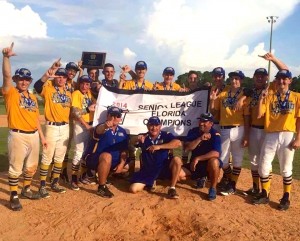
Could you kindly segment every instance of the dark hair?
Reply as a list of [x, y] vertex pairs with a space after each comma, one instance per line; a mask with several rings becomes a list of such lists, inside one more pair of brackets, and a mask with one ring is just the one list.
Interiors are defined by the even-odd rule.
[[95, 69], [95, 71], [96, 69], [99, 75], [99, 69], [98, 68], [90, 67], [92, 68], [87, 68], [87, 72], [89, 75], [90, 71], [91, 71]]
[[199, 74], [195, 71], [194, 70], [190, 70], [188, 73], [188, 77], [193, 74], [197, 75], [197, 78], [199, 78]]
[[112, 67], [114, 70], [114, 65], [110, 63], [106, 63], [103, 68], [103, 69], [107, 67]]

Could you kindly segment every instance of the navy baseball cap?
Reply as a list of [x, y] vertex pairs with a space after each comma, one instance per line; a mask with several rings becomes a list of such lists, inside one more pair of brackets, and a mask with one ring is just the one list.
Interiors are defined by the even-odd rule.
[[73, 69], [77, 71], [79, 71], [79, 69], [76, 63], [72, 62], [70, 62], [66, 65], [65, 69]]
[[238, 76], [241, 80], [245, 78], [245, 76], [243, 72], [239, 70], [235, 70], [237, 71], [230, 72], [229, 75], [228, 73], [229, 77]]
[[275, 76], [277, 79], [277, 77], [281, 77], [284, 76], [282, 77], [292, 78], [292, 74], [289, 70], [285, 69], [281, 70], [279, 70]]
[[212, 74], [213, 75], [223, 75], [225, 78], [225, 70], [221, 67], [217, 67], [213, 69]]
[[163, 74], [168, 74], [175, 75], [175, 71], [174, 68], [170, 67], [166, 67], [163, 72]]
[[82, 75], [79, 79], [79, 83], [84, 83], [84, 82], [88, 83], [92, 83], [92, 79], [87, 75]]
[[161, 123], [160, 119], [158, 118], [160, 117], [154, 116], [153, 116], [149, 118], [147, 124], [148, 125], [160, 125]]
[[110, 106], [109, 108], [108, 106], [107, 113], [111, 115], [116, 115], [121, 117], [122, 113], [122, 109], [119, 108], [115, 106]]
[[259, 68], [255, 70], [254, 75], [259, 74], [266, 76], [268, 75], [268, 73], [266, 69], [264, 68]]
[[202, 113], [199, 118], [196, 119], [199, 119], [201, 121], [207, 122], [206, 121], [214, 122], [213, 115], [211, 113], [207, 112], [208, 113]]
[[145, 61], [138, 61], [135, 66], [135, 69], [147, 69], [147, 65]]
[[56, 72], [55, 73], [56, 76], [67, 76], [67, 72], [65, 68], [58, 68]]
[[32, 80], [31, 73], [31, 71], [26, 68], [19, 68], [21, 69], [17, 69], [15, 72], [15, 75], [12, 77], [14, 78], [16, 77], [28, 79]]

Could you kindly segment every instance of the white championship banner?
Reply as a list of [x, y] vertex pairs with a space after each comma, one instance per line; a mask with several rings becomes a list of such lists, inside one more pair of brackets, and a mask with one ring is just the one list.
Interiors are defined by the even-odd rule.
[[186, 136], [189, 130], [194, 127], [198, 126], [199, 120], [197, 119], [201, 113], [207, 112], [209, 100], [209, 88], [198, 89], [192, 92], [181, 92], [159, 91], [145, 91], [141, 92], [115, 89], [102, 86], [98, 96], [94, 118], [93, 126], [106, 121], [107, 111], [107, 107], [112, 106], [116, 106], [120, 108], [124, 111], [120, 125], [126, 130], [128, 134], [135, 135], [147, 132], [146, 124], [150, 116], [158, 116], [162, 123], [162, 130], [170, 132], [176, 136]]

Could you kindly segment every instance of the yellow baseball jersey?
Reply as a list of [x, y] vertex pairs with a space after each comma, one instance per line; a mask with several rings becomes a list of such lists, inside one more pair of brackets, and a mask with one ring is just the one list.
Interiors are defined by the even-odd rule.
[[259, 118], [257, 118], [258, 114], [258, 105], [259, 97], [261, 93], [262, 90], [258, 90], [254, 89], [254, 92], [251, 98], [250, 99], [250, 105], [251, 121], [251, 125], [260, 126], [264, 126], [265, 122], [265, 121], [263, 117]]
[[249, 104], [249, 98], [246, 99], [241, 110], [234, 110], [234, 106], [235, 106], [237, 100], [241, 98], [243, 95], [242, 87], [239, 91], [234, 94], [232, 93], [231, 92], [229, 87], [228, 90], [224, 90], [220, 93], [216, 102], [215, 103], [215, 108], [220, 115], [220, 126], [229, 126], [233, 125], [238, 126], [243, 126], [244, 124], [244, 116], [246, 116], [250, 115]]
[[63, 87], [56, 87], [53, 83], [52, 81], [47, 81], [44, 85], [41, 94], [45, 101], [45, 108], [44, 112], [46, 120], [52, 122], [65, 122], [69, 123], [69, 119], [71, 103], [71, 93], [69, 89], [65, 86]]
[[[81, 93], [79, 90], [75, 90], [72, 94], [72, 107], [76, 107], [81, 110], [83, 110], [85, 109], [93, 103], [95, 103], [95, 99], [92, 96], [91, 92], [89, 91], [85, 94]], [[82, 116], [85, 122], [92, 122], [94, 117], [94, 112], [90, 112], [83, 115]]]
[[37, 130], [37, 124], [39, 115], [38, 104], [36, 96], [28, 92], [28, 95], [23, 94], [18, 91], [15, 87], [11, 87], [6, 91], [2, 90], [4, 97], [7, 114], [8, 122], [8, 127], [11, 129], [17, 129], [25, 131], [33, 131]]
[[147, 80], [145, 80], [142, 82], [138, 82], [134, 80], [126, 80], [122, 88], [122, 89], [129, 90], [137, 90], [137, 89], [152, 90], [153, 88], [153, 84]]
[[[212, 114], [214, 114], [214, 118], [215, 122], [219, 122], [220, 120], [220, 113], [221, 112], [217, 111]], [[228, 91], [230, 87], [231, 86], [226, 85], [225, 85], [224, 89], [220, 92], [224, 91]], [[213, 86], [211, 89], [211, 91], [215, 91], [216, 90], [216, 86]], [[220, 100], [217, 98], [215, 101], [215, 103]], [[219, 96], [220, 93], [218, 93], [218, 97]]]
[[162, 83], [158, 83], [156, 86], [158, 91], [159, 90], [166, 90], [175, 91], [179, 91], [181, 88], [179, 84], [175, 83], [173, 83], [169, 86], [165, 86], [164, 82], [160, 82]]
[[[262, 110], [265, 115], [265, 132], [280, 132], [285, 131], [296, 132], [296, 118], [300, 118], [300, 103], [299, 94], [292, 91], [290, 91], [287, 99], [286, 95], [280, 98], [276, 92], [267, 96], [262, 106]], [[285, 99], [286, 98], [286, 102]]]

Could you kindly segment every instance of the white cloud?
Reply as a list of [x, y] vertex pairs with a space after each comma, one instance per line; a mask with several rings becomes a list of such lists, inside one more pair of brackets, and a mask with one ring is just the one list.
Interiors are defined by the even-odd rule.
[[16, 9], [14, 5], [5, 1], [0, 1], [0, 23], [1, 21], [0, 36], [2, 37], [13, 36], [20, 37], [43, 38], [47, 38], [47, 26], [45, 22], [40, 18], [39, 14], [35, 13], [28, 5], [20, 9]]
[[170, 53], [174, 52], [179, 53], [178, 64], [179, 72], [185, 72], [191, 69], [209, 70], [216, 66], [222, 66], [227, 67], [231, 70], [236, 69], [251, 71], [259, 64], [267, 64], [256, 56], [258, 53], [263, 54], [268, 51], [263, 44], [257, 44], [253, 51], [249, 50], [249, 45], [247, 44], [257, 40], [261, 36], [269, 31], [270, 25], [266, 20], [266, 16], [275, 15], [280, 15], [280, 21], [277, 22], [274, 28], [278, 27], [282, 23], [286, 17], [290, 15], [299, 1], [293, 0], [289, 0], [283, 5], [281, 0], [265, 1], [258, 0], [252, 1], [240, 1], [236, 0], [218, 1], [204, 0], [200, 1], [184, 0], [159, 0], [153, 3], [154, 11], [148, 15], [148, 25], [146, 29], [147, 36], [155, 45], [158, 53], [162, 47], [167, 47]]
[[136, 57], [137, 56], [136, 53], [135, 53], [132, 51], [127, 47], [123, 50], [123, 53], [124, 57], [128, 59], [132, 59]]

